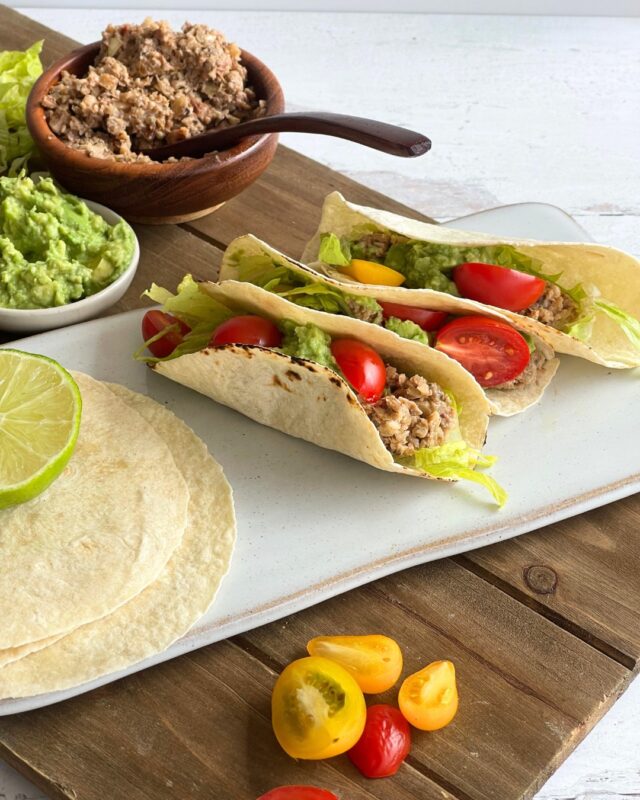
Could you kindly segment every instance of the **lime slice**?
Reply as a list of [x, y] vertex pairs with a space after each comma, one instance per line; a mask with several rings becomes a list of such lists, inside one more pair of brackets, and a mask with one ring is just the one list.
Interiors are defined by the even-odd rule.
[[80, 427], [82, 401], [79, 389], [71, 375], [55, 361], [42, 356], [10, 349], [0, 349], [0, 509], [27, 501], [44, 491], [60, 474], [73, 453]]

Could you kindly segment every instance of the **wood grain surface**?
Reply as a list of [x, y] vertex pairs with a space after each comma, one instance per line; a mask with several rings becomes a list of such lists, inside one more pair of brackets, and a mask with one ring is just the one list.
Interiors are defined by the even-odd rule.
[[[637, 622], [640, 606], [638, 525], [640, 502], [634, 497], [484, 550], [399, 573], [232, 640], [207, 647], [62, 704], [0, 720], [0, 754], [52, 797], [67, 800], [161, 800], [195, 798], [251, 800], [275, 785], [303, 782], [327, 787], [346, 800], [526, 800], [536, 790], [622, 692], [637, 668], [640, 644]], [[290, 659], [303, 655], [307, 638], [322, 633], [356, 633], [376, 631], [394, 635], [404, 651], [406, 674], [434, 658], [453, 658], [459, 673], [461, 709], [452, 726], [435, 734], [415, 734], [412, 755], [394, 779], [365, 781], [344, 757], [321, 763], [294, 762], [279, 749], [269, 727], [269, 699], [275, 676]], [[139, 292], [152, 280], [171, 285], [187, 270], [202, 278], [215, 277], [223, 245], [249, 230], [296, 255], [316, 225], [319, 203], [326, 192], [337, 187], [354, 199], [398, 211], [412, 212], [302, 156], [282, 148], [260, 181], [212, 215], [181, 227], [137, 227], [143, 254], [135, 283], [116, 311], [140, 306]], [[7, 9], [0, 9], [0, 49], [23, 47], [45, 36], [45, 62], [64, 54], [74, 43]]]

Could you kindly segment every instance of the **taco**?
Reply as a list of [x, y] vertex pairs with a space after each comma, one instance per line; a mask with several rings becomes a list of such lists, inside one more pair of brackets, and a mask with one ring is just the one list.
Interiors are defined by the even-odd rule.
[[530, 334], [495, 310], [483, 308], [480, 315], [477, 303], [447, 294], [416, 290], [412, 293], [411, 306], [403, 305], [407, 290], [386, 286], [346, 285], [296, 262], [251, 235], [233, 240], [224, 253], [219, 280], [233, 279], [250, 282], [303, 307], [345, 316], [382, 326], [403, 338], [434, 346], [461, 363], [483, 387], [494, 415], [509, 416], [525, 410], [539, 400], [557, 370], [559, 363], [551, 347], [540, 337]]
[[349, 203], [337, 191], [326, 197], [318, 230], [303, 252], [302, 261], [340, 281], [401, 286], [396, 294], [411, 306], [415, 290], [423, 290], [423, 301], [445, 294], [462, 297], [494, 308], [522, 329], [546, 341], [557, 352], [577, 356], [611, 368], [631, 368], [640, 364], [640, 262], [630, 255], [610, 247], [589, 243], [565, 243], [499, 238], [421, 222], [386, 212]]
[[[147, 312], [143, 321], [144, 347], [135, 356], [148, 362], [154, 370], [266, 425], [390, 472], [446, 480], [467, 479], [484, 485], [501, 506], [507, 495], [491, 477], [475, 470], [491, 465], [495, 459], [480, 454], [487, 433], [489, 405], [476, 381], [461, 366], [443, 354], [416, 342], [402, 340], [391, 332], [354, 319], [330, 315], [293, 304], [250, 283], [227, 281], [221, 284], [197, 283], [187, 275], [174, 294], [153, 284], [147, 295], [164, 306]], [[152, 356], [141, 353], [148, 346]]]

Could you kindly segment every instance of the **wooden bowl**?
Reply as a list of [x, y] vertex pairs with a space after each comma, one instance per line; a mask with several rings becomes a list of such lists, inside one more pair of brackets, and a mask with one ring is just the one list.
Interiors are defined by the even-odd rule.
[[[129, 220], [146, 223], [171, 223], [187, 221], [205, 215], [244, 190], [260, 176], [274, 157], [277, 144], [277, 134], [266, 134], [246, 138], [230, 149], [197, 159], [172, 163], [125, 163], [92, 157], [63, 143], [50, 129], [41, 103], [52, 84], [58, 81], [62, 71], [66, 70], [76, 75], [84, 75], [98, 54], [100, 43], [96, 42], [73, 51], [47, 69], [34, 85], [27, 102], [26, 117], [29, 130], [48, 169], [60, 184], [73, 193], [108, 206]], [[280, 85], [273, 73], [258, 58], [242, 50], [242, 60], [248, 71], [248, 82], [255, 89], [257, 97], [266, 101], [266, 113], [270, 115], [284, 112], [284, 96]]]

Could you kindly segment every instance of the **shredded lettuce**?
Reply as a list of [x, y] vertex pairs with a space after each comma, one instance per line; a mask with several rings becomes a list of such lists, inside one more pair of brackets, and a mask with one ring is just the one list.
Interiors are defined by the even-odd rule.
[[341, 266], [348, 266], [351, 261], [351, 255], [347, 243], [342, 243], [338, 237], [332, 233], [322, 233], [321, 238], [318, 256], [318, 260], [330, 265]]
[[594, 300], [595, 307], [618, 325], [619, 325], [627, 337], [636, 348], [640, 349], [640, 321], [616, 305], [606, 300], [598, 298]]
[[414, 467], [435, 477], [468, 480], [484, 486], [490, 493], [499, 507], [503, 506], [508, 498], [508, 494], [495, 479], [487, 475], [476, 471], [476, 469], [484, 469], [493, 465], [497, 461], [495, 457], [485, 455], [470, 446], [463, 440], [459, 440], [446, 443], [440, 446], [431, 448], [421, 448], [412, 456], [399, 461], [406, 466]]
[[26, 125], [25, 110], [28, 95], [35, 81], [43, 71], [39, 56], [42, 48], [42, 41], [38, 41], [25, 51], [8, 51], [0, 52], [0, 174], [9, 168], [11, 177], [17, 174], [33, 151], [34, 146]]
[[171, 314], [184, 323], [191, 329], [182, 342], [168, 357], [162, 359], [143, 354], [147, 346], [162, 337], [172, 326], [160, 332], [146, 342], [134, 356], [138, 360], [152, 363], [176, 358], [187, 353], [197, 352], [207, 346], [215, 329], [223, 322], [236, 314], [231, 310], [202, 291], [191, 275], [186, 275], [179, 285], [175, 294], [155, 284], [142, 294], [162, 305], [163, 310]]

